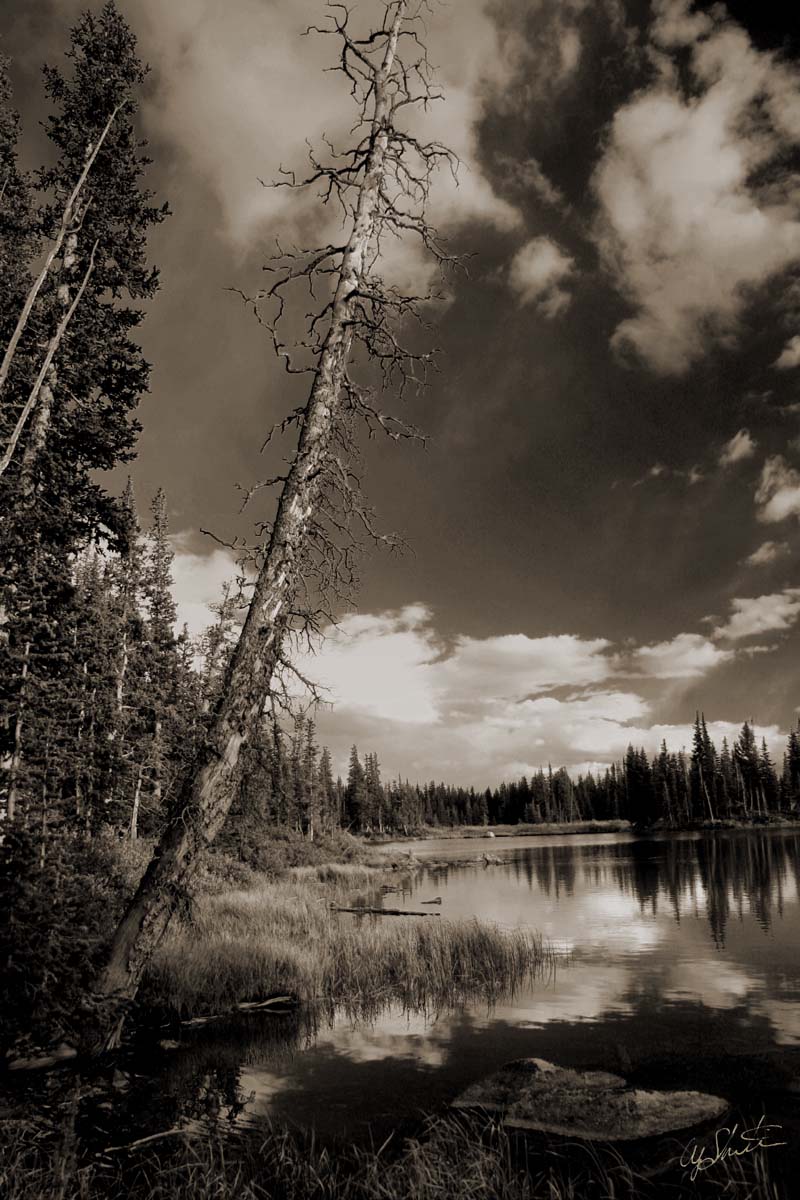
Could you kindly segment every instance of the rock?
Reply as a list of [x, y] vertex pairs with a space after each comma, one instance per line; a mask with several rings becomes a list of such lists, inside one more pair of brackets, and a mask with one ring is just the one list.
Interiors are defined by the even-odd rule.
[[491, 830], [487, 830], [483, 837], [490, 838], [495, 838], [496, 834]]
[[540, 1059], [530, 1058], [509, 1063], [487, 1079], [471, 1086], [453, 1102], [452, 1107], [459, 1110], [481, 1110], [498, 1118], [507, 1128], [537, 1131], [604, 1142], [633, 1140], [685, 1129], [719, 1116], [730, 1107], [723, 1098], [692, 1091], [646, 1091], [629, 1087], [621, 1076], [599, 1071], [577, 1072]]

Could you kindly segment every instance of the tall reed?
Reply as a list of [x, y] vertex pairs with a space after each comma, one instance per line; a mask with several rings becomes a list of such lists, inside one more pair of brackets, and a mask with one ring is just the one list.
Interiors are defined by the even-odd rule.
[[295, 871], [289, 878], [247, 890], [200, 896], [190, 917], [176, 926], [150, 967], [142, 989], [143, 1001], [185, 1014], [197, 1015], [226, 1012], [242, 1002], [258, 1001], [279, 994], [292, 994], [302, 1005], [333, 1004], [357, 1013], [391, 1001], [413, 1009], [456, 1003], [473, 996], [494, 999], [547, 970], [551, 960], [539, 934], [525, 929], [507, 931], [475, 921], [450, 922], [437, 917], [356, 917], [331, 910], [331, 904], [353, 899], [353, 887], [375, 885], [375, 874], [362, 866], [338, 866]]

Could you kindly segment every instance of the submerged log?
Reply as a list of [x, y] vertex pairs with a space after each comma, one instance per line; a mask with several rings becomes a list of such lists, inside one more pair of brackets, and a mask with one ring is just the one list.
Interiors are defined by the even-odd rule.
[[487, 1079], [471, 1086], [451, 1103], [454, 1109], [482, 1111], [497, 1118], [506, 1128], [541, 1132], [604, 1142], [629, 1141], [686, 1129], [722, 1115], [729, 1107], [728, 1102], [720, 1097], [692, 1091], [647, 1091], [630, 1087], [622, 1076], [600, 1071], [577, 1072], [534, 1057], [510, 1062]]
[[331, 904], [331, 911], [364, 915], [397, 916], [414, 916], [419, 917], [440, 916], [440, 914], [427, 911], [414, 911], [393, 909], [366, 907], [344, 907]]
[[65, 1043], [61, 1043], [49, 1053], [40, 1056], [22, 1057], [7, 1061], [6, 1066], [9, 1071], [36, 1070], [49, 1069], [56, 1066], [60, 1066], [78, 1057], [78, 1052], [76, 1048]]
[[237, 1004], [231, 1009], [223, 1013], [202, 1016], [191, 1018], [181, 1021], [181, 1025], [188, 1027], [196, 1027], [227, 1018], [240, 1013], [265, 1012], [275, 1015], [284, 1015], [296, 1008], [298, 1003], [297, 998], [291, 995], [279, 995], [260, 1001], [244, 1001]]

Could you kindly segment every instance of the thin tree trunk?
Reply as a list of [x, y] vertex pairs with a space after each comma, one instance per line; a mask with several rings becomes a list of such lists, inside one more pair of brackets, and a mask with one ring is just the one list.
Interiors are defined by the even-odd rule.
[[162, 723], [160, 718], [156, 717], [154, 728], [152, 748], [153, 776], [153, 798], [157, 805], [160, 805], [163, 794], [163, 754]]
[[[126, 607], [124, 615], [125, 625], [122, 636], [120, 663], [116, 676], [115, 696], [116, 700], [117, 719], [121, 724], [124, 706], [124, 688], [128, 665], [128, 643], [127, 624], [128, 616]], [[112, 730], [112, 735], [116, 733], [116, 730]]]
[[134, 794], [129, 834], [131, 842], [138, 840], [138, 822], [144, 766], [140, 763], [138, 770]]
[[[82, 296], [94, 265], [97, 242], [95, 242], [86, 273], [73, 301], [69, 303], [68, 283], [61, 284], [58, 293], [61, 303], [68, 307], [57, 330], [50, 341], [45, 359], [35, 382], [23, 413], [18, 421], [0, 465], [0, 475], [4, 472], [10, 461], [27, 417], [39, 398], [39, 402], [29, 441], [24, 452], [20, 476], [20, 491], [25, 500], [31, 500], [35, 491], [34, 465], [45, 443], [52, 410], [53, 391], [56, 375], [53, 359], [66, 329]], [[14, 819], [17, 805], [19, 776], [22, 760], [22, 735], [31, 644], [28, 640], [24, 650], [18, 711], [15, 720], [14, 743], [9, 770], [9, 781], [6, 813], [9, 821]], [[60, 270], [69, 269], [73, 263], [77, 246], [77, 235], [70, 234]], [[35, 539], [34, 562], [38, 555], [38, 533]]]
[[[370, 146], [349, 240], [343, 256], [328, 328], [321, 350], [294, 460], [284, 483], [266, 552], [249, 608], [201, 754], [186, 782], [171, 819], [135, 895], [115, 933], [107, 963], [95, 987], [99, 994], [121, 1000], [134, 996], [145, 967], [166, 930], [181, 893], [194, 874], [199, 852], [218, 834], [233, 801], [241, 747], [256, 727], [276, 666], [298, 582], [298, 564], [319, 493], [321, 473], [339, 410], [341, 388], [352, 343], [351, 320], [355, 298], [368, 266], [368, 252], [374, 233], [388, 139], [391, 97], [388, 85], [407, 0], [397, 6], [380, 69], [375, 72]], [[121, 1020], [106, 1039], [106, 1046], [116, 1045], [121, 1031]]]
[[44, 869], [46, 858], [47, 817], [47, 794], [46, 771], [45, 769], [45, 777], [42, 786], [41, 803], [42, 807], [41, 814], [41, 838], [39, 860], [40, 869]]
[[82, 672], [83, 679], [81, 697], [81, 703], [78, 720], [75, 775], [75, 804], [76, 818], [80, 819], [84, 814], [81, 775], [82, 748], [84, 727], [86, 715], [86, 682], [88, 674], [88, 663], [85, 659], [82, 666]]
[[[129, 660], [127, 623], [128, 619], [128, 608], [126, 603], [123, 610], [123, 628], [119, 661], [115, 676], [115, 719], [111, 724], [108, 734], [108, 742], [113, 744], [119, 736], [121, 742], [120, 749], [120, 755], [124, 754], [124, 733], [123, 726], [125, 683]], [[113, 800], [115, 788], [114, 781], [114, 774], [113, 769], [109, 776], [108, 793], [106, 799], [108, 804]]]
[[47, 790], [49, 766], [50, 736], [48, 731], [45, 745], [44, 764], [41, 789], [41, 838], [39, 856], [40, 869], [44, 869], [46, 858], [48, 805], [48, 795]]
[[0, 393], [5, 386], [17, 347], [26, 327], [38, 295], [47, 278], [77, 213], [79, 199], [89, 173], [118, 113], [124, 105], [124, 102], [112, 111], [96, 143], [88, 146], [83, 168], [81, 174], [65, 204], [56, 237], [39, 274], [29, 291], [0, 365]]
[[[76, 294], [63, 316], [54, 335], [50, 340], [44, 360], [10, 438], [0, 463], [0, 476], [5, 472], [11, 461], [27, 420], [41, 395], [40, 414], [45, 414], [35, 427], [33, 441], [42, 443], [48, 426], [52, 403], [52, 387], [54, 380], [53, 359], [83, 295], [94, 267], [95, 256], [98, 244], [96, 240], [93, 247], [87, 269]], [[68, 266], [68, 260], [65, 254], [64, 265]], [[59, 297], [63, 295], [62, 288], [59, 288]]]
[[27, 640], [24, 649], [19, 700], [14, 726], [14, 740], [9, 769], [6, 814], [9, 822], [14, 822], [18, 800], [19, 776], [22, 760], [22, 741], [23, 723], [26, 700], [26, 686], [30, 659], [31, 643]]
[[87, 765], [84, 775], [87, 785], [85, 795], [84, 818], [84, 829], [87, 836], [91, 834], [93, 807], [92, 799], [97, 795], [95, 770], [96, 766], [96, 702], [97, 690], [95, 687], [90, 694], [90, 716], [87, 743]]

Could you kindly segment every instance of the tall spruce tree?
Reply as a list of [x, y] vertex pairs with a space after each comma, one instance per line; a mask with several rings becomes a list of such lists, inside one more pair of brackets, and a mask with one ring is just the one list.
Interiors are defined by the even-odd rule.
[[693, 736], [690, 772], [692, 804], [692, 814], [695, 819], [716, 819], [716, 794], [718, 773], [715, 749], [708, 732], [704, 714], [696, 713]]
[[741, 799], [741, 807], [742, 815], [752, 816], [763, 812], [762, 779], [760, 757], [754, 732], [750, 723], [746, 720], [734, 745], [733, 755]]
[[357, 747], [353, 745], [351, 749], [345, 793], [345, 824], [348, 829], [359, 830], [363, 827], [366, 807], [366, 779], [364, 769], [358, 755]]
[[319, 760], [318, 777], [320, 816], [320, 823], [323, 831], [329, 832], [340, 825], [342, 815], [338, 807], [338, 799], [333, 774], [331, 756], [328, 747], [323, 746]]
[[[41, 807], [38, 758], [59, 705], [80, 692], [84, 662], [75, 648], [76, 598], [73, 566], [77, 554], [101, 533], [114, 546], [123, 537], [124, 507], [104, 490], [95, 473], [131, 458], [138, 427], [131, 414], [147, 385], [149, 369], [131, 335], [144, 314], [138, 304], [154, 295], [158, 278], [146, 261], [145, 234], [165, 213], [153, 207], [140, 179], [147, 164], [134, 128], [135, 94], [144, 76], [132, 34], [112, 2], [96, 16], [85, 14], [73, 29], [66, 69], [45, 68], [45, 91], [54, 108], [45, 126], [55, 152], [54, 162], [36, 174], [37, 228], [56, 248], [20, 332], [19, 299], [33, 278], [32, 263], [17, 263], [18, 284], [0, 299], [0, 322], [9, 348], [20, 333], [8, 363], [0, 455], [8, 459], [0, 481], [0, 597], [7, 635], [0, 647], [0, 758], [5, 762], [8, 809]], [[69, 202], [81, 178], [87, 186], [87, 154], [91, 159], [91, 194], [82, 188], [73, 207]], [[23, 408], [40, 380], [27, 423], [14, 440]], [[53, 803], [71, 805], [75, 797], [51, 796]]]
[[782, 807], [796, 811], [800, 809], [800, 721], [797, 726], [791, 730], [788, 738], [784, 761], [781, 785]]

